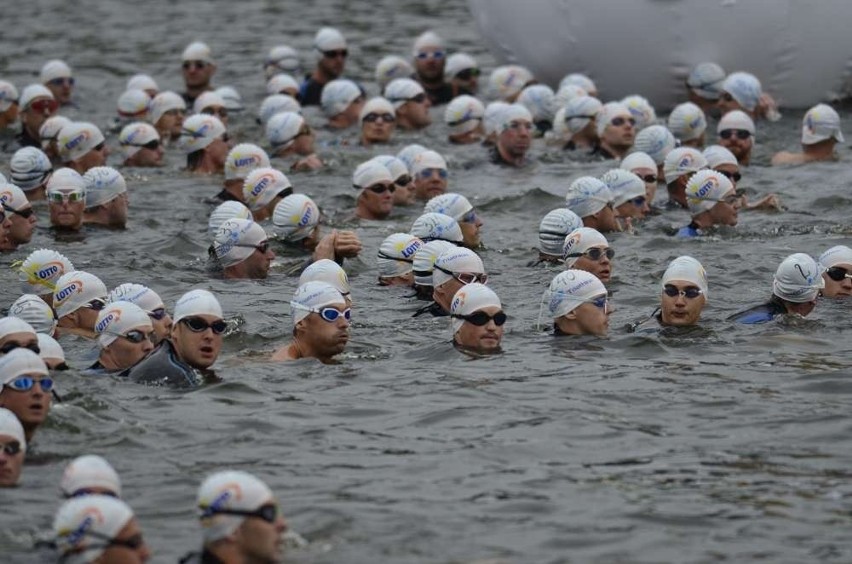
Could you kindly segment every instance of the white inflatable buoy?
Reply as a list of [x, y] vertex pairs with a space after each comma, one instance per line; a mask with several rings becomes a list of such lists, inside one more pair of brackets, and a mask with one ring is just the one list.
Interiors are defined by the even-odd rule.
[[616, 100], [635, 93], [647, 97], [655, 108], [667, 109], [686, 99], [685, 80], [693, 65], [706, 61], [719, 63], [726, 72], [749, 71], [761, 80], [764, 92], [770, 93], [782, 107], [803, 108], [841, 96], [852, 66], [852, 33], [848, 32], [852, 14], [852, 0], [632, 0], [628, 2], [602, 2], [598, 0], [542, 0], [522, 2], [515, 0], [469, 0], [470, 8], [488, 48], [501, 63], [516, 63], [529, 67], [539, 81], [554, 86], [569, 72], [582, 72], [594, 80], [603, 100]]

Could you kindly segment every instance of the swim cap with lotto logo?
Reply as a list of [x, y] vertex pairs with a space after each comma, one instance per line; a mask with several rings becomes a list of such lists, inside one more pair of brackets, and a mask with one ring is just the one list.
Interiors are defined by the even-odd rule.
[[539, 227], [539, 250], [543, 253], [554, 256], [561, 256], [566, 236], [573, 231], [583, 226], [582, 219], [574, 212], [566, 208], [558, 208], [547, 213], [541, 221]]
[[22, 189], [13, 184], [5, 183], [6, 184], [0, 183], [0, 206], [9, 210], [21, 211], [27, 208], [31, 208], [30, 202]]
[[734, 189], [732, 183], [725, 175], [713, 170], [701, 170], [690, 176], [685, 189], [685, 193], [689, 209], [693, 217], [711, 209], [728, 195], [733, 193]]
[[460, 227], [457, 221], [451, 217], [441, 213], [434, 213], [430, 212], [422, 215], [415, 220], [410, 231], [411, 234], [419, 238], [425, 242], [436, 240], [444, 240], [459, 245], [463, 240], [463, 235]]
[[91, 151], [97, 146], [106, 140], [98, 127], [91, 123], [85, 122], [73, 122], [61, 128], [57, 140], [57, 144], [59, 155], [63, 162], [71, 162], [79, 159]]
[[224, 166], [225, 180], [245, 179], [250, 172], [258, 168], [270, 166], [270, 160], [266, 152], [260, 147], [251, 143], [242, 143], [235, 146], [231, 149], [226, 157]]
[[211, 213], [208, 223], [208, 234], [214, 235], [219, 226], [225, 221], [231, 219], [252, 219], [251, 211], [241, 202], [231, 200], [224, 202], [216, 207]]
[[613, 194], [604, 182], [594, 177], [585, 176], [574, 180], [569, 187], [566, 196], [566, 207], [581, 217], [587, 217], [599, 212], [610, 203], [613, 202]]
[[681, 147], [672, 150], [666, 155], [664, 163], [664, 174], [666, 183], [670, 184], [682, 176], [696, 172], [707, 167], [707, 162], [703, 155], [699, 150], [688, 147]]
[[248, 258], [257, 250], [256, 246], [269, 238], [262, 227], [251, 219], [229, 219], [222, 223], [216, 231], [214, 237], [213, 250], [220, 265], [225, 268], [241, 263]]
[[693, 257], [684, 255], [676, 258], [669, 265], [663, 275], [661, 282], [661, 289], [664, 289], [666, 285], [675, 282], [686, 282], [691, 283], [698, 287], [706, 298], [708, 298], [709, 286], [705, 270], [701, 263]]
[[312, 199], [302, 194], [292, 194], [287, 196], [276, 205], [272, 217], [272, 221], [276, 228], [276, 234], [285, 241], [292, 242], [300, 241], [310, 236], [320, 221], [320, 212], [318, 207]]
[[636, 129], [638, 130], [653, 124], [657, 121], [656, 113], [653, 107], [647, 99], [639, 95], [632, 95], [625, 98], [621, 101], [628, 109], [636, 121]]
[[122, 490], [120, 479], [117, 473], [107, 460], [97, 455], [82, 455], [69, 462], [64, 470], [60, 483], [60, 488], [64, 496], [68, 498], [78, 496], [78, 492], [91, 490], [95, 488], [102, 488], [120, 499]]
[[10, 181], [26, 192], [42, 186], [46, 181], [53, 170], [52, 164], [46, 154], [36, 147], [23, 147], [15, 152], [10, 161]]
[[293, 193], [291, 181], [282, 172], [270, 167], [255, 168], [246, 176], [243, 188], [243, 198], [247, 206], [253, 211], [259, 210], [266, 206], [277, 197], [285, 197]]
[[444, 252], [457, 246], [447, 241], [435, 240], [433, 241], [425, 242], [415, 253], [413, 257], [413, 268], [415, 284], [421, 286], [433, 286], [433, 272], [435, 260]]
[[250, 512], [256, 510], [265, 504], [272, 502], [274, 497], [267, 485], [253, 475], [243, 471], [222, 471], [207, 477], [198, 489], [197, 506], [200, 512], [200, 519], [205, 543], [209, 543], [231, 535], [242, 523], [246, 518], [245, 516], [224, 514], [219, 512], [229, 510]]
[[299, 279], [300, 286], [308, 282], [319, 281], [327, 283], [331, 285], [344, 296], [350, 295], [351, 289], [348, 277], [345, 271], [339, 264], [332, 260], [328, 259], [321, 259], [314, 262], [303, 271]]
[[331, 284], [327, 282], [318, 280], [312, 280], [307, 282], [301, 283], [295, 292], [290, 303], [292, 322], [294, 326], [313, 312], [324, 307], [335, 305], [345, 306], [346, 302], [343, 294]]
[[8, 315], [22, 320], [29, 324], [35, 332], [52, 335], [56, 329], [57, 321], [52, 307], [37, 295], [33, 294], [24, 294], [13, 302], [9, 309]]
[[127, 301], [117, 301], [108, 304], [98, 314], [94, 329], [98, 336], [98, 344], [102, 349], [107, 347], [119, 337], [132, 330], [139, 330], [146, 334], [150, 333], [153, 329], [151, 320], [147, 313], [137, 305]]
[[391, 278], [405, 275], [413, 271], [413, 259], [416, 252], [425, 244], [418, 238], [406, 233], [395, 233], [385, 238], [378, 249], [377, 264], [379, 278]]
[[69, 499], [60, 507], [54, 519], [53, 526], [55, 542], [63, 564], [88, 564], [97, 560], [109, 546], [105, 541], [116, 537], [134, 516], [133, 511], [125, 502], [114, 497], [103, 495], [89, 495]]
[[74, 270], [74, 266], [69, 259], [57, 251], [50, 249], [39, 249], [31, 252], [18, 269], [22, 292], [39, 295], [52, 294], [57, 281], [66, 273]]
[[562, 257], [567, 267], [572, 267], [586, 251], [593, 247], [608, 247], [609, 243], [603, 234], [592, 228], [585, 227], [581, 227], [570, 233], [564, 240], [562, 252]]
[[137, 153], [147, 144], [153, 141], [160, 141], [160, 136], [156, 129], [150, 124], [141, 122], [137, 122], [126, 125], [121, 131], [119, 135], [119, 144], [124, 157], [128, 159]]
[[819, 291], [825, 287], [825, 281], [822, 275], [824, 268], [810, 256], [803, 253], [796, 253], [787, 257], [779, 266], [774, 276], [772, 289], [774, 295], [790, 302], [797, 303], [806, 303], [815, 300], [819, 294]]
[[108, 294], [107, 288], [99, 278], [87, 272], [81, 271], [71, 271], [61, 276], [56, 282], [56, 286], [53, 295], [53, 304], [58, 320], [97, 299], [105, 300]]
[[557, 319], [572, 312], [578, 307], [598, 297], [607, 296], [607, 290], [601, 281], [593, 274], [581, 270], [569, 269], [556, 275], [552, 280], [549, 286], [545, 291], [542, 298], [542, 306], [546, 307], [551, 317]]
[[460, 330], [465, 321], [455, 316], [466, 316], [489, 307], [503, 308], [501, 302], [495, 291], [484, 285], [479, 283], [466, 284], [460, 289], [454, 295], [450, 304], [450, 312], [452, 316], [452, 327], [453, 335]]

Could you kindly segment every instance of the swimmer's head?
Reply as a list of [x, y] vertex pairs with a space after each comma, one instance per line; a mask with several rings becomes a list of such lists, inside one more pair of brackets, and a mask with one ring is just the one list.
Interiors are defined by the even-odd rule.
[[120, 498], [122, 493], [120, 478], [112, 466], [103, 457], [96, 455], [82, 455], [69, 462], [64, 470], [60, 483], [60, 488], [64, 497], [71, 498], [83, 495], [99, 494], [110, 495]]
[[276, 233], [279, 238], [287, 242], [297, 242], [310, 237], [319, 224], [320, 214], [319, 208], [313, 200], [304, 194], [292, 194], [287, 196], [276, 205], [272, 218]]
[[682, 142], [694, 140], [702, 138], [707, 126], [706, 118], [702, 109], [689, 101], [678, 105], [673, 109], [668, 119], [668, 127], [677, 140]]
[[42, 299], [34, 294], [23, 294], [13, 302], [9, 309], [8, 315], [22, 320], [29, 324], [35, 332], [53, 335], [56, 329], [57, 321], [53, 308]]
[[812, 145], [829, 139], [833, 139], [839, 143], [845, 142], [843, 135], [840, 130], [840, 118], [838, 114], [832, 107], [825, 104], [818, 104], [808, 110], [803, 118], [802, 124], [801, 143], [804, 145]]
[[582, 219], [574, 212], [566, 208], [558, 208], [547, 213], [541, 221], [539, 227], [539, 251], [545, 254], [556, 257], [561, 257], [566, 236], [573, 231], [583, 226]]
[[593, 177], [585, 176], [574, 180], [569, 187], [566, 196], [566, 206], [577, 215], [582, 218], [595, 214], [609, 205], [613, 204], [614, 199], [612, 193], [603, 181]]
[[657, 166], [662, 165], [668, 155], [677, 145], [675, 137], [665, 126], [659, 125], [652, 125], [641, 130], [636, 136], [633, 146], [634, 150], [643, 152], [649, 155], [655, 162]]
[[225, 160], [224, 171], [226, 180], [244, 180], [250, 172], [258, 168], [270, 166], [270, 160], [268, 154], [260, 146], [250, 143], [242, 143], [233, 147], [228, 153]]

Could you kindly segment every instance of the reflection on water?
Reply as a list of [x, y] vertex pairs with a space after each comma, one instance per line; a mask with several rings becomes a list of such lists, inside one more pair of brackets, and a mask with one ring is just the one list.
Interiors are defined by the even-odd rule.
[[[523, 266], [533, 257], [538, 220], [561, 202], [571, 178], [606, 172], [607, 164], [576, 162], [556, 151], [537, 148], [539, 162], [526, 170], [508, 172], [487, 164], [483, 148], [447, 146], [442, 125], [421, 134], [399, 134], [392, 152], [415, 140], [447, 154], [452, 173], [449, 185], [470, 197], [485, 219], [483, 260], [510, 316], [501, 356], [474, 360], [452, 349], [447, 320], [409, 317], [420, 304], [399, 290], [376, 287], [373, 254], [385, 235], [408, 228], [419, 210], [399, 210], [391, 222], [356, 226], [366, 252], [349, 265], [355, 302], [353, 341], [338, 367], [307, 361], [269, 366], [262, 355], [288, 339], [291, 327], [285, 304], [297, 282], [276, 270], [268, 281], [228, 283], [204, 278], [207, 198], [218, 191], [219, 179], [186, 176], [180, 154], [169, 152], [164, 170], [127, 171], [132, 213], [128, 232], [88, 231], [83, 242], [58, 242], [41, 226], [29, 248], [1, 258], [0, 306], [17, 298], [17, 282], [6, 266], [38, 246], [54, 247], [113, 286], [132, 280], [153, 286], [169, 304], [192, 286], [214, 290], [239, 329], [226, 339], [219, 370], [226, 382], [188, 394], [69, 374], [59, 384], [66, 401], [56, 406], [29, 459], [21, 489], [3, 492], [0, 545], [3, 561], [30, 562], [31, 539], [51, 525], [62, 466], [75, 455], [93, 451], [108, 457], [122, 476], [128, 501], [137, 511], [158, 562], [172, 562], [200, 541], [192, 504], [203, 475], [226, 466], [250, 471], [265, 479], [280, 496], [290, 525], [310, 542], [292, 556], [299, 562], [462, 562], [488, 558], [516, 562], [706, 562], [718, 560], [790, 562], [849, 561], [852, 548], [844, 531], [849, 524], [849, 305], [823, 300], [812, 317], [763, 327], [740, 327], [724, 321], [730, 314], [766, 299], [777, 262], [794, 250], [817, 254], [835, 244], [850, 244], [849, 154], [842, 146], [843, 161], [800, 169], [747, 168], [741, 184], [755, 193], [777, 192], [789, 210], [782, 214], [743, 213], [738, 227], [698, 241], [674, 241], [666, 231], [687, 221], [683, 215], [658, 215], [638, 227], [636, 236], [616, 235], [613, 332], [609, 341], [554, 339], [539, 329], [539, 300], [555, 270]], [[188, 41], [206, 38], [220, 60], [216, 83], [237, 85], [249, 109], [231, 122], [241, 141], [261, 138], [252, 113], [264, 94], [261, 66], [264, 50], [284, 40], [300, 48], [306, 65], [313, 61], [308, 46], [316, 27], [335, 21], [352, 41], [351, 74], [371, 86], [372, 67], [384, 53], [408, 54], [412, 36], [433, 25], [457, 48], [473, 53], [488, 70], [495, 61], [482, 51], [464, 2], [340, 2], [148, 3], [130, 6], [96, 2], [61, 3], [28, 2], [5, 14], [0, 73], [22, 87], [46, 59], [62, 55], [77, 71], [79, 109], [68, 112], [106, 126], [128, 75], [150, 72], [163, 88], [179, 88], [178, 55]], [[699, 330], [630, 335], [622, 327], [652, 313], [667, 262], [682, 253], [701, 259], [710, 279], [709, 304]], [[313, 197], [331, 214], [354, 204], [349, 175], [373, 151], [339, 146], [322, 152], [332, 166], [317, 173], [290, 175], [296, 189]], [[799, 115], [790, 111], [781, 122], [760, 125], [756, 162], [766, 164], [773, 151], [797, 146]], [[92, 354], [86, 343], [68, 342], [72, 359]], [[46, 209], [37, 205], [43, 227]]]

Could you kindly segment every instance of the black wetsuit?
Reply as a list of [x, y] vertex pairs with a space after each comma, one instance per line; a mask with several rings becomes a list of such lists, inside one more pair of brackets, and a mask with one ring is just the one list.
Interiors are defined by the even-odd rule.
[[428, 313], [435, 317], [444, 317], [450, 314], [445, 310], [436, 302], [433, 302], [419, 309], [411, 317], [417, 317], [424, 314]]
[[162, 385], [177, 388], [186, 389], [197, 388], [207, 381], [215, 378], [214, 372], [207, 370], [200, 370], [192, 367], [179, 358], [171, 342], [165, 339], [160, 347], [136, 365], [130, 371], [129, 376], [134, 382], [152, 385]]
[[433, 106], [443, 105], [449, 103], [454, 98], [456, 94], [451, 84], [447, 83], [442, 83], [438, 86], [432, 87], [427, 86], [421, 83], [430, 101]]
[[190, 553], [184, 556], [180, 559], [178, 564], [226, 564], [225, 562], [210, 552], [206, 548], [201, 553], [195, 552]]
[[296, 98], [302, 106], [316, 105], [320, 105], [322, 90], [326, 83], [321, 83], [313, 78], [312, 75], [308, 74], [303, 82], [300, 86]]
[[590, 155], [598, 157], [602, 159], [609, 160], [616, 159], [616, 157], [600, 144], [596, 144], [591, 150]]
[[39, 139], [36, 139], [30, 136], [24, 127], [21, 132], [17, 135], [16, 139], [20, 147], [35, 147], [41, 149], [41, 144]]

